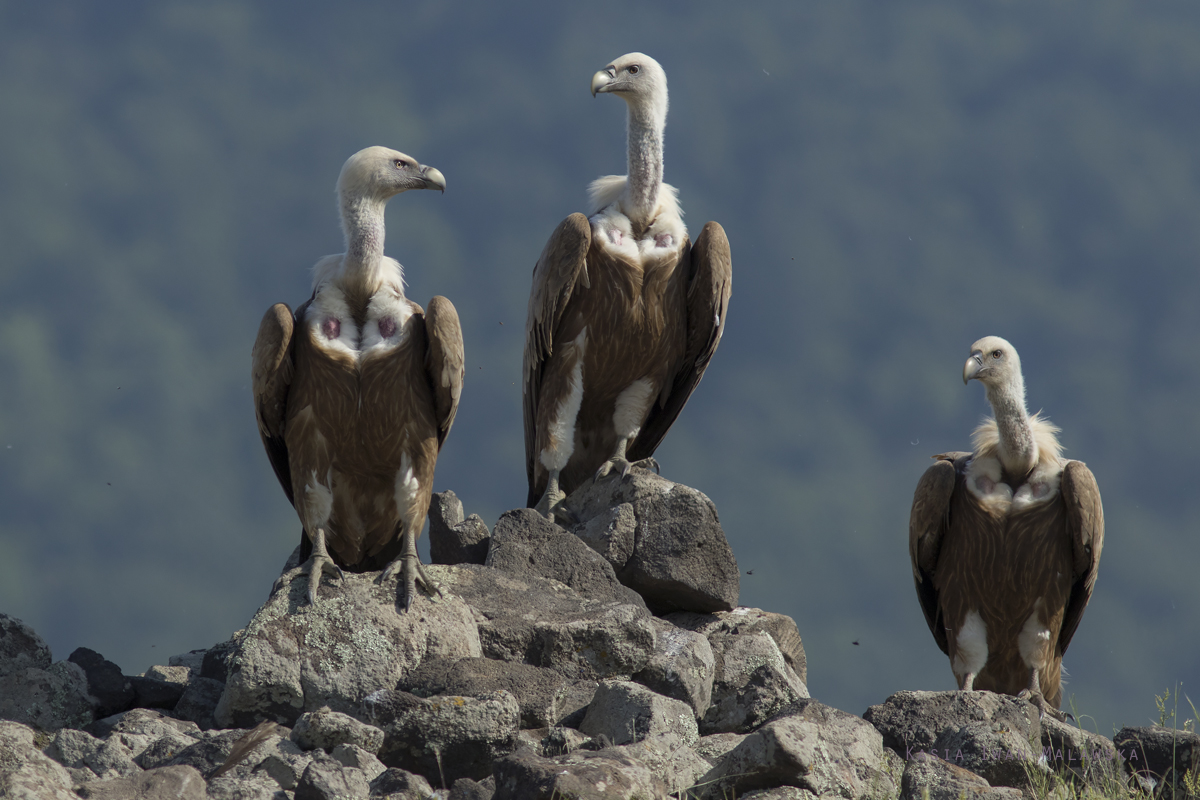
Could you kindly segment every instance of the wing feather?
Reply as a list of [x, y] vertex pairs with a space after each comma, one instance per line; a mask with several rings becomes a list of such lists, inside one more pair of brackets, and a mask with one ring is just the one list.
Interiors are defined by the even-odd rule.
[[428, 344], [425, 367], [433, 387], [438, 425], [438, 446], [440, 451], [454, 421], [461, 395], [465, 374], [465, 356], [460, 322], [453, 304], [443, 296], [436, 296], [429, 302], [425, 315], [425, 324]]
[[558, 343], [556, 334], [564, 312], [577, 283], [589, 286], [585, 259], [591, 243], [591, 226], [584, 214], [574, 213], [567, 217], [553, 232], [535, 266], [528, 310], [523, 367], [524, 374], [523, 399], [525, 444], [528, 480], [532, 490], [535, 475], [538, 408], [544, 365]]
[[690, 251], [686, 306], [687, 320], [685, 355], [673, 377], [671, 389], [664, 402], [654, 404], [643, 426], [629, 448], [629, 460], [637, 461], [652, 455], [680, 413], [698, 384], [719, 344], [723, 331], [728, 303], [731, 296], [731, 259], [729, 243], [721, 224], [710, 221], [704, 227]]
[[286, 304], [278, 303], [268, 309], [262, 320], [252, 352], [252, 389], [259, 432], [271, 464], [290, 502], [294, 503], [293, 490], [284, 433], [288, 394], [294, 373], [293, 336], [295, 321], [291, 310]]
[[1065, 653], [1092, 594], [1098, 574], [1098, 565], [1103, 544], [1104, 530], [1103, 510], [1098, 486], [1093, 475], [1083, 462], [1069, 461], [1063, 471], [1060, 488], [1066, 509], [1067, 525], [1072, 544], [1073, 560], [1073, 584], [1058, 640], [1058, 653]]
[[942, 651], [948, 654], [948, 641], [933, 578], [943, 538], [948, 529], [950, 504], [957, 480], [956, 459], [970, 454], [962, 453], [948, 453], [935, 456], [936, 462], [925, 471], [916, 488], [910, 515], [909, 548], [915, 586], [922, 609], [930, 630]]

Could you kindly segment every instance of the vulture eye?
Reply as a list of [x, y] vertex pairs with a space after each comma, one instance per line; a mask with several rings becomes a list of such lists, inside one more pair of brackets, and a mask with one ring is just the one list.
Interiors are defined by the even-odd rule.
[[991, 354], [993, 358], [997, 360], [1001, 358], [1003, 354], [1002, 350], [996, 350]]
[[398, 169], [403, 169], [408, 166], [408, 162], [401, 159], [397, 159], [394, 163]]
[[634, 75], [638, 74], [641, 68], [637, 65], [632, 65], [628, 67], [629, 74]]

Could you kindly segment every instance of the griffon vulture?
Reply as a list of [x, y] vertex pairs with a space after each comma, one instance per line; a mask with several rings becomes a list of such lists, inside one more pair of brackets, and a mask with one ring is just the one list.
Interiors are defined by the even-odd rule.
[[663, 137], [668, 105], [666, 76], [657, 61], [643, 54], [632, 53], [620, 57], [592, 77], [591, 93], [612, 93], [627, 101], [628, 175], [600, 177], [589, 188], [591, 215], [571, 214], [552, 234], [534, 269], [526, 332], [523, 397], [529, 505], [552, 517], [566, 495], [593, 475], [602, 476], [615, 468], [626, 474], [633, 463], [647, 463], [703, 375], [720, 340], [731, 290], [731, 265], [728, 241], [720, 224], [708, 222], [694, 245], [689, 240], [674, 188], [663, 182]]
[[1057, 427], [1026, 411], [1024, 382], [1017, 353], [1007, 340], [988, 336], [974, 343], [963, 373], [964, 383], [974, 378], [983, 384], [995, 418], [985, 420], [973, 433], [974, 452], [940, 454], [918, 483], [910, 517], [910, 555], [918, 597], [933, 637], [948, 656], [960, 690], [988, 690], [1027, 697], [1056, 716], [1062, 699], [1061, 661], [1087, 605], [1096, 580], [1104, 530], [1100, 493], [1093, 475], [1082, 462], [1062, 459]]
[[275, 304], [264, 316], [252, 354], [253, 393], [260, 434], [275, 472], [302, 522], [301, 566], [280, 577], [281, 584], [307, 571], [309, 602], [315, 602], [322, 574], [385, 569], [383, 580], [402, 574], [405, 608], [411, 607], [418, 578], [429, 592], [435, 591], [420, 565], [415, 545], [427, 515], [436, 460], [456, 414], [465, 371], [460, 322], [450, 301], [434, 296], [427, 311], [405, 297], [401, 264], [384, 255], [384, 207], [392, 196], [411, 189], [446, 189], [442, 173], [394, 150], [372, 146], [348, 158], [337, 181], [337, 194], [347, 252], [323, 258], [315, 265], [312, 296], [293, 313], [286, 304]]

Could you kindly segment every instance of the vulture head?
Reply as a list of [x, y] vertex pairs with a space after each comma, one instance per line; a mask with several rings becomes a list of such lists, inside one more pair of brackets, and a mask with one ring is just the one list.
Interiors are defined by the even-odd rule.
[[964, 385], [972, 379], [978, 379], [989, 390], [1012, 386], [1017, 382], [1023, 382], [1019, 358], [1013, 346], [1002, 337], [988, 336], [977, 341], [972, 345], [971, 354], [964, 367], [963, 375]]
[[405, 154], [385, 147], [373, 146], [357, 152], [346, 161], [339, 176], [337, 187], [339, 196], [344, 200], [352, 198], [384, 202], [399, 193], [413, 189], [438, 189], [444, 192], [446, 185], [442, 173], [435, 168], [419, 164], [416, 160]]
[[653, 118], [665, 120], [668, 101], [666, 74], [656, 60], [642, 53], [631, 53], [622, 56], [594, 74], [591, 84], [593, 97], [598, 93], [613, 93], [623, 98], [633, 111], [648, 112]]

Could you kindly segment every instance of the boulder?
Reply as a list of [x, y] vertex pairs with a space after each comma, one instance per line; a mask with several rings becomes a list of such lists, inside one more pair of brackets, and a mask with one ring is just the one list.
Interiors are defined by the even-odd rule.
[[81, 782], [100, 778], [130, 775], [141, 771], [141, 767], [134, 761], [133, 752], [117, 737], [99, 739], [83, 731], [68, 729], [60, 729], [46, 750], [46, 754], [68, 768], [75, 780]]
[[738, 795], [751, 790], [790, 786], [806, 790], [816, 795], [835, 795], [852, 800], [859, 798], [891, 798], [896, 796], [898, 780], [892, 775], [893, 763], [885, 754], [882, 737], [876, 729], [858, 717], [809, 699], [793, 714], [775, 719], [749, 735], [722, 759], [720, 764], [702, 778], [708, 797], [719, 798], [731, 791]]
[[519, 575], [553, 579], [569, 586], [582, 596], [590, 599], [609, 600], [646, 606], [640, 595], [620, 583], [610, 563], [580, 540], [532, 509], [524, 508], [505, 512], [496, 523], [485, 565]]
[[208, 800], [287, 800], [287, 796], [270, 776], [262, 772], [243, 777], [224, 775], [208, 781], [207, 786]]
[[225, 689], [225, 684], [215, 679], [202, 677], [196, 677], [186, 686], [174, 708], [174, 715], [181, 719], [193, 721], [203, 730], [209, 730], [218, 727], [215, 714]]
[[708, 638], [714, 653], [715, 665], [711, 704], [700, 721], [700, 731], [706, 734], [726, 732], [747, 733], [796, 702], [810, 697], [807, 688], [785, 661], [773, 638], [763, 630], [743, 634], [714, 633]]
[[320, 751], [316, 751], [316, 755], [305, 770], [296, 787], [294, 796], [295, 800], [348, 800], [352, 798], [366, 798], [370, 792], [370, 783], [362, 771], [354, 767], [347, 766]]
[[520, 576], [484, 566], [462, 565], [450, 567], [431, 567], [432, 573], [444, 577], [447, 586], [475, 611], [484, 657], [551, 668], [570, 680], [599, 680], [615, 676], [628, 677], [644, 668], [654, 644], [654, 630], [650, 615], [644, 606], [586, 598], [558, 581], [531, 576]]
[[303, 750], [321, 749], [328, 752], [343, 744], [354, 745], [374, 755], [379, 752], [384, 740], [384, 732], [378, 728], [360, 721], [349, 715], [333, 711], [326, 706], [316, 711], [303, 714], [291, 731], [290, 738]]
[[0, 612], [0, 677], [29, 669], [48, 670], [53, 662], [50, 648], [32, 628], [16, 618]]
[[486, 525], [479, 516], [473, 514], [465, 520], [463, 506], [453, 491], [433, 493], [428, 516], [429, 526], [430, 560], [435, 564], [449, 565], [466, 563], [471, 564], [483, 564], [489, 554], [490, 534]]
[[688, 703], [697, 718], [702, 717], [711, 704], [715, 667], [715, 657], [708, 639], [702, 634], [680, 628], [663, 619], [653, 618], [656, 633], [654, 650], [647, 665], [632, 678], [655, 692]]
[[731, 611], [706, 614], [691, 612], [677, 612], [666, 615], [665, 619], [678, 627], [709, 636], [716, 634], [746, 634], [764, 630], [775, 641], [785, 661], [801, 681], [807, 685], [807, 669], [806, 656], [798, 629], [793, 619], [787, 615], [746, 607], [738, 607]]
[[421, 775], [438, 785], [464, 777], [479, 780], [491, 774], [493, 761], [516, 748], [520, 717], [519, 706], [515, 697], [507, 692], [500, 691], [477, 697], [441, 695], [426, 699], [400, 690], [376, 692], [364, 702], [364, 714], [386, 734], [378, 757], [387, 767], [398, 767]]
[[366, 777], [370, 781], [386, 771], [387, 767], [371, 752], [353, 744], [343, 743], [336, 746], [329, 755], [343, 765], [359, 769]]
[[1047, 765], [1039, 761], [1041, 732], [1038, 709], [1026, 700], [985, 691], [961, 692], [924, 692], [902, 691], [891, 696], [883, 704], [870, 707], [863, 717], [880, 731], [885, 745], [909, 760], [917, 753], [929, 752], [981, 776], [994, 786], [1024, 787], [1028, 782], [1028, 770], [1048, 771]]
[[590, 703], [598, 684], [594, 681], [569, 681], [556, 671], [543, 667], [484, 658], [456, 659], [428, 659], [396, 687], [424, 698], [439, 694], [477, 696], [501, 690], [511, 693], [517, 700], [521, 710], [521, 725], [525, 728], [540, 728], [558, 725], [573, 717]]
[[103, 657], [99, 652], [81, 647], [72, 652], [67, 660], [78, 665], [85, 673], [88, 690], [97, 717], [104, 717], [124, 711], [132, 707], [136, 694], [130, 680], [123, 675], [119, 666]]
[[[335, 586], [323, 587], [315, 605], [307, 602], [307, 581], [297, 580], [273, 593], [265, 605], [260, 608], [226, 659], [228, 678], [214, 717], [220, 726], [253, 726], [265, 718], [291, 725], [305, 712], [328, 706], [335, 711], [355, 714], [366, 696], [381, 689], [390, 689], [427, 656], [465, 657], [481, 655], [479, 635], [471, 609], [449, 592], [435, 601], [421, 596], [407, 612], [397, 608], [395, 583], [378, 584], [379, 573], [347, 574]], [[438, 567], [429, 571], [436, 581]]]
[[[1170, 799], [1172, 795], [1172, 787], [1181, 787], [1185, 775], [1191, 770], [1194, 776], [1200, 774], [1200, 734], [1159, 726], [1123, 727], [1114, 738], [1113, 743], [1124, 758], [1128, 771], [1138, 778], [1142, 787], [1156, 786], [1163, 787], [1161, 796]], [[1185, 791], [1179, 788], [1173, 797], [1183, 800]]]
[[[35, 743], [35, 731], [20, 723], [0, 720], [0, 797], [25, 798], [36, 798], [40, 800], [77, 800], [77, 796], [70, 790], [74, 782], [65, 767], [42, 752]], [[39, 668], [26, 662], [16, 668], [22, 670]], [[5, 647], [5, 640], [0, 637], [0, 651]], [[5, 622], [0, 619], [0, 631]]]
[[973, 772], [945, 761], [937, 756], [923, 754], [907, 762], [901, 782], [900, 800], [979, 800], [1022, 800], [1025, 795], [1021, 790], [1009, 787], [991, 787], [987, 781]]
[[198, 771], [188, 766], [169, 766], [148, 771], [127, 777], [95, 781], [83, 784], [77, 790], [78, 796], [92, 800], [207, 800], [207, 791], [204, 779]]
[[623, 479], [616, 474], [582, 484], [565, 502], [567, 509], [581, 523], [573, 529], [577, 536], [609, 561], [621, 582], [641, 595], [652, 612], [659, 615], [679, 610], [706, 612], [733, 609], [737, 604], [740, 574], [733, 554], [718, 519], [715, 507], [705, 495], [693, 489], [669, 481], [649, 471], [636, 468]]
[[699, 738], [695, 717], [691, 707], [681, 701], [659, 695], [636, 683], [624, 681], [603, 681], [599, 687], [578, 730], [592, 737], [604, 737], [608, 743], [619, 745], [629, 744], [665, 734], [674, 734], [687, 746], [694, 744]]
[[138, 759], [150, 746], [163, 739], [191, 744], [201, 737], [201, 731], [194, 722], [175, 719], [155, 710], [143, 709], [132, 710], [96, 721], [87, 727], [87, 732], [99, 738], [116, 737]]
[[522, 749], [498, 761], [493, 771], [496, 787], [492, 800], [542, 800], [553, 797], [571, 798], [575, 800], [629, 800], [666, 797], [669, 791], [666, 784], [648, 766], [625, 753], [610, 749], [595, 752], [579, 751], [552, 758], [543, 758], [530, 750]]
[[[43, 668], [31, 666], [20, 668], [10, 666], [10, 671], [0, 676], [0, 720], [10, 720], [44, 731], [55, 731], [64, 727], [81, 728], [94, 720], [92, 702], [87, 690], [87, 678], [82, 668], [70, 661], [60, 661]], [[32, 658], [15, 658], [12, 663], [28, 663]]]
[[[447, 800], [492, 800], [495, 791], [493, 778], [489, 777], [483, 781], [479, 782], [464, 778], [455, 781], [451, 787]], [[424, 800], [429, 795], [420, 795], [416, 800]]]
[[1090, 732], [1068, 723], [1060, 721], [1049, 715], [1040, 717], [1042, 757], [1055, 772], [1070, 773], [1076, 780], [1097, 785], [1120, 783], [1125, 776], [1124, 762], [1113, 741], [1096, 733]]
[[[398, 768], [389, 768], [372, 780], [370, 784], [370, 797], [388, 798], [386, 800], [426, 800], [433, 796], [433, 790], [429, 782], [423, 777]], [[462, 781], [467, 781], [471, 779], [459, 779], [455, 785]]]
[[663, 780], [672, 797], [687, 797], [689, 792], [711, 768], [710, 764], [694, 752], [685, 739], [673, 733], [667, 733], [649, 737], [635, 743], [617, 747], [609, 748], [608, 752], [622, 753], [646, 766]]
[[[148, 676], [131, 676], [127, 677], [134, 694], [133, 707], [144, 708], [174, 709], [182, 697], [187, 686], [187, 681], [165, 680], [161, 678]], [[185, 668], [167, 667], [161, 669], [179, 670], [186, 673]]]

